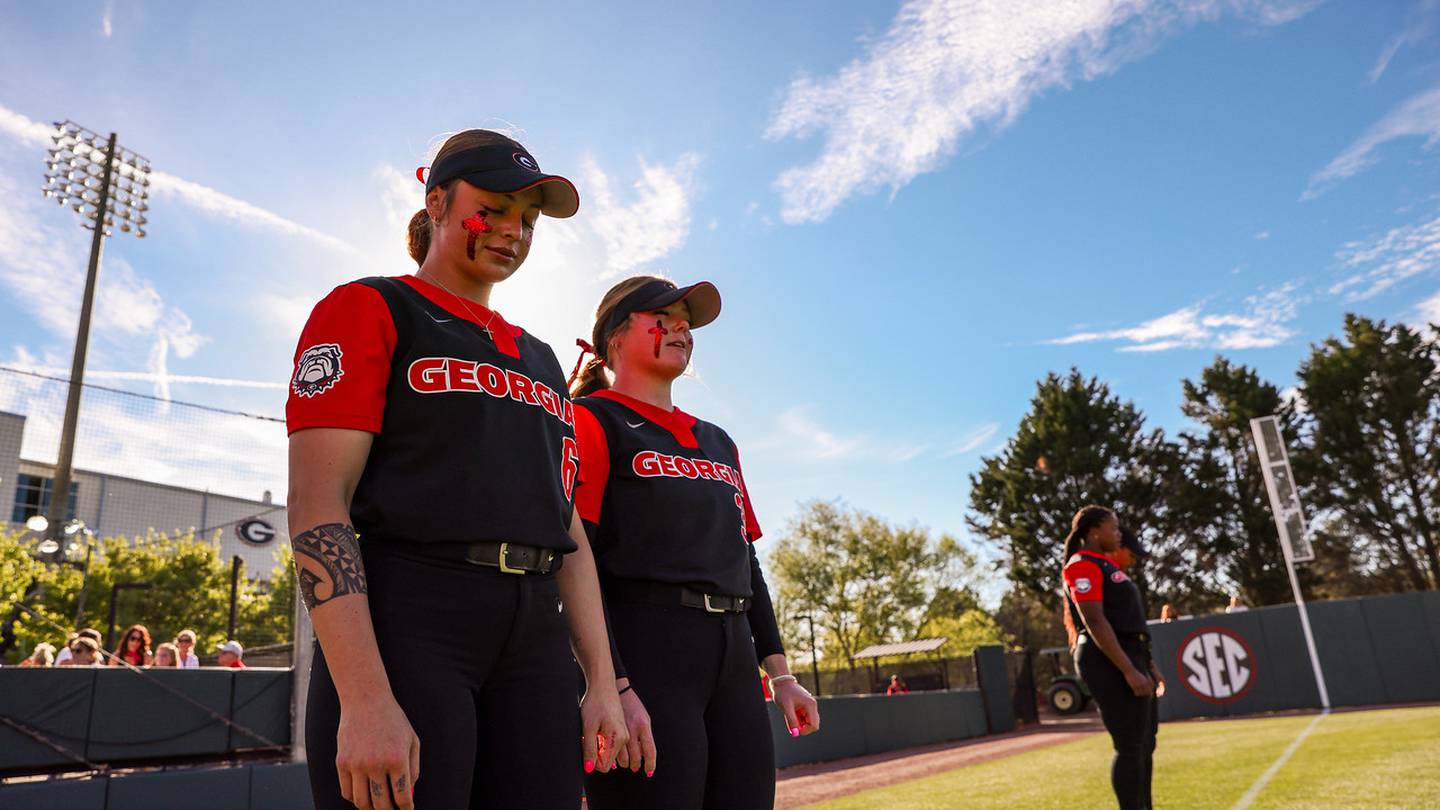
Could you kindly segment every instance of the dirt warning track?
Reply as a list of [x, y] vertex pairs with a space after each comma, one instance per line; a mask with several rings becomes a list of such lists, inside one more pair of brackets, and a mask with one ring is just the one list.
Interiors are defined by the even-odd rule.
[[849, 795], [868, 789], [883, 787], [970, 765], [1080, 739], [1104, 730], [1093, 714], [1084, 720], [1045, 724], [1006, 734], [919, 747], [831, 762], [795, 766], [778, 771], [776, 810], [787, 810]]

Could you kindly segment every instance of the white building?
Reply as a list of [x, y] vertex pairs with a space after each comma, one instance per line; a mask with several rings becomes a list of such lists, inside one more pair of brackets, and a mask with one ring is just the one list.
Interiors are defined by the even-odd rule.
[[[275, 552], [288, 542], [286, 507], [273, 503], [268, 490], [257, 501], [104, 473], [75, 469], [72, 473], [70, 518], [78, 518], [97, 537], [144, 537], [149, 529], [172, 535], [194, 530], [204, 540], [219, 534], [221, 560], [239, 556], [249, 577], [266, 578], [276, 567]], [[0, 512], [9, 528], [20, 528], [33, 515], [47, 513], [53, 481], [54, 465], [20, 458], [26, 417], [0, 411]]]

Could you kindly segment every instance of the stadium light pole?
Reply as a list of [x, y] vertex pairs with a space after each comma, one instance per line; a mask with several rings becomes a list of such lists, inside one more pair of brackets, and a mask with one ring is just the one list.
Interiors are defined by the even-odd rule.
[[[110, 236], [118, 220], [120, 230], [144, 239], [151, 168], [147, 158], [118, 146], [115, 132], [106, 138], [69, 120], [55, 123], [42, 193], [63, 206], [68, 204], [82, 219], [82, 226], [93, 231], [93, 235], [58, 454], [47, 514], [51, 539], [57, 540], [67, 518], [75, 436], [92, 312], [104, 237]], [[59, 547], [53, 552], [58, 562], [63, 552]]]

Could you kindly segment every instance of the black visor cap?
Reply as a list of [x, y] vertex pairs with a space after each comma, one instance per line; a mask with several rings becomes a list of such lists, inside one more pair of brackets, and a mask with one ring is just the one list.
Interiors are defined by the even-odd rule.
[[604, 358], [605, 345], [610, 334], [624, 322], [632, 313], [652, 311], [673, 305], [684, 300], [689, 306], [689, 324], [691, 329], [697, 329], [714, 321], [721, 311], [721, 298], [717, 288], [712, 283], [705, 281], [679, 288], [671, 282], [657, 280], [648, 282], [625, 296], [593, 335], [597, 352]]
[[554, 218], [569, 218], [579, 210], [579, 195], [573, 183], [566, 178], [541, 172], [536, 161], [521, 144], [508, 140], [464, 150], [446, 156], [433, 164], [426, 177], [426, 192], [455, 179], [461, 179], [485, 191], [510, 194], [539, 186], [543, 193], [541, 212]]

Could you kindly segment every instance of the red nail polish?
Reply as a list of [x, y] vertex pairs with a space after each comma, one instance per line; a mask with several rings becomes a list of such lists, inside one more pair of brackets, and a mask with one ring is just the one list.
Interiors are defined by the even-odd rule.
[[586, 774], [592, 773], [595, 769], [595, 762], [592, 760], [586, 760], [584, 763], [584, 770]]
[[651, 770], [646, 772], [647, 779], [653, 777], [655, 771]]
[[798, 737], [800, 732], [798, 728], [791, 728], [790, 733], [792, 737]]

